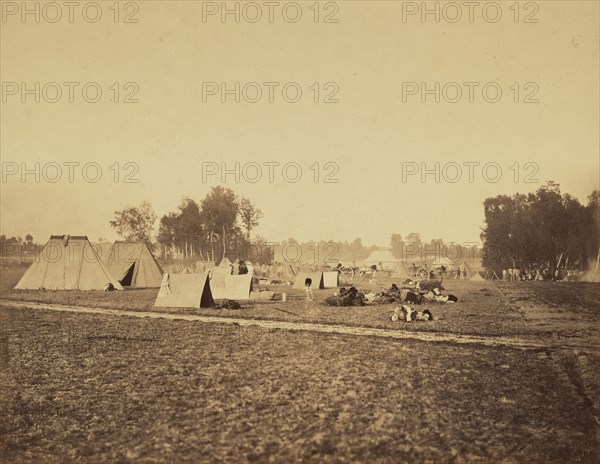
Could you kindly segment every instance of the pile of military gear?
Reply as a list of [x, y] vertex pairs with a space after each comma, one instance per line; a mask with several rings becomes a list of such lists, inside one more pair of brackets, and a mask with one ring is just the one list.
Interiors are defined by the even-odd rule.
[[349, 289], [344, 288], [340, 288], [339, 292], [325, 299], [325, 303], [330, 306], [339, 306], [343, 307], [352, 306], [365, 306], [365, 294], [354, 287], [350, 287]]
[[225, 299], [217, 301], [216, 301], [213, 307], [213, 309], [241, 309], [241, 307], [240, 303], [235, 300]]
[[458, 299], [454, 294], [443, 295], [438, 287], [432, 289], [432, 290], [422, 294], [423, 299], [431, 302], [446, 303], [454, 303], [458, 301]]
[[411, 307], [407, 305], [401, 305], [393, 310], [393, 311], [390, 315], [390, 320], [394, 322], [401, 321], [411, 322], [416, 321], [432, 321], [433, 317], [432, 313], [427, 309], [422, 311], [418, 311]]

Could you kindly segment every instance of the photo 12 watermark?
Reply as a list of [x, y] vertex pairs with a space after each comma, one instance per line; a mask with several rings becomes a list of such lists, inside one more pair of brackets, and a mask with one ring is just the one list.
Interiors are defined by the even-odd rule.
[[484, 163], [473, 161], [456, 162], [452, 161], [443, 163], [439, 162], [432, 163], [428, 162], [400, 161], [402, 183], [416, 182], [425, 183], [452, 183], [467, 182], [472, 184], [477, 182], [494, 183], [501, 181], [506, 171], [514, 183], [540, 183], [536, 176], [540, 169], [538, 164], [534, 162], [526, 162], [522, 163], [517, 161], [503, 167], [499, 162], [488, 162]]
[[97, 162], [90, 162], [84, 163], [76, 161], [50, 162], [25, 162], [7, 161], [1, 163], [1, 184], [18, 183], [49, 183], [53, 184], [62, 183], [76, 183], [80, 182], [94, 184], [106, 180], [112, 183], [136, 184], [140, 182], [138, 177], [139, 171], [139, 165], [134, 162], [115, 162], [103, 166]]
[[2, 81], [2, 103], [77, 103], [81, 102], [90, 103], [106, 102], [119, 103], [140, 103], [138, 95], [140, 88], [139, 84], [135, 82], [114, 82], [104, 85], [94, 81], [82, 82], [71, 81], [67, 82], [26, 82]]
[[302, 22], [307, 22], [327, 24], [335, 24], [339, 23], [340, 2], [323, 2], [319, 1], [307, 2], [290, 2], [268, 1], [259, 2], [253, 1], [230, 1], [226, 2], [202, 1], [202, 23], [285, 23], [294, 24]]
[[482, 82], [478, 81], [456, 82], [426, 82], [406, 81], [401, 83], [402, 91], [402, 103], [478, 103], [482, 102], [494, 104], [504, 100], [519, 104], [535, 104], [540, 103], [538, 96], [541, 87], [535, 82], [513, 82], [507, 85], [492, 81]]
[[527, 24], [539, 24], [540, 3], [528, 1], [503, 1], [499, 2], [489, 1], [402, 1], [402, 23], [435, 23], [452, 24], [461, 22], [472, 23], [485, 23], [494, 24], [502, 21]]
[[202, 102], [207, 103], [211, 102], [230, 103], [297, 103], [301, 101], [307, 101], [313, 103], [339, 103], [339, 85], [335, 82], [313, 82], [309, 84], [302, 84], [293, 81], [281, 82], [276, 81], [260, 82], [211, 82], [202, 82]]
[[93, 24], [101, 22], [108, 22], [128, 24], [135, 24], [139, 22], [140, 3], [128, 1], [103, 1], [95, 2], [63, 1], [59, 2], [53, 1], [0, 1], [1, 11], [1, 20], [3, 24], [10, 23], [36, 24], [45, 23], [88, 23]]
[[274, 161], [260, 162], [235, 162], [231, 163], [223, 162], [210, 161], [202, 163], [202, 171], [201, 176], [203, 184], [214, 180], [221, 183], [250, 183], [255, 184], [261, 182], [272, 183], [297, 183], [305, 179], [314, 183], [333, 184], [339, 183], [338, 175], [340, 168], [336, 162], [329, 161], [325, 162], [314, 162], [310, 164], [302, 164], [295, 162], [282, 163]]

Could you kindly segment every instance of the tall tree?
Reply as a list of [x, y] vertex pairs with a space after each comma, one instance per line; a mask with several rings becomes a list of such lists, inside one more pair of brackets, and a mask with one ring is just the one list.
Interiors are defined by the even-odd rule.
[[391, 235], [390, 244], [391, 248], [392, 248], [391, 252], [395, 257], [399, 258], [403, 257], [403, 253], [404, 253], [402, 236], [403, 235], [395, 233]]
[[221, 259], [228, 251], [237, 247], [241, 234], [241, 230], [237, 225], [238, 209], [239, 207], [236, 195], [232, 190], [221, 186], [213, 187], [201, 203], [201, 218], [204, 225], [209, 236], [209, 241], [213, 258], [216, 259], [215, 250], [215, 242], [217, 242], [217, 249], [221, 247]]
[[129, 206], [122, 210], [114, 213], [115, 219], [110, 222], [110, 226], [114, 228], [119, 236], [126, 240], [143, 241], [152, 244], [152, 239], [154, 227], [157, 218], [150, 203], [146, 202], [142, 202], [138, 207]]
[[258, 226], [260, 219], [264, 216], [261, 210], [255, 207], [249, 199], [242, 197], [239, 201], [239, 215], [242, 223], [245, 230], [247, 240], [251, 239], [250, 238], [250, 234], [253, 229]]

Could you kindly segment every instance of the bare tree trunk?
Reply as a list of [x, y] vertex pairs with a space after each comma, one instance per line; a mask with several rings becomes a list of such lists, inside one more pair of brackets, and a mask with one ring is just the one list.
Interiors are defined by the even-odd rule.
[[223, 247], [222, 260], [225, 258], [226, 254], [226, 241], [225, 228], [223, 225]]
[[558, 259], [558, 261], [556, 267], [556, 269], [559, 269], [561, 261], [562, 261], [563, 254], [562, 251]]

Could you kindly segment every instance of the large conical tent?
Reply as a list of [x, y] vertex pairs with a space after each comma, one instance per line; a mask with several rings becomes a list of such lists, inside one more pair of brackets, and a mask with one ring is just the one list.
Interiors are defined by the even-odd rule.
[[408, 271], [404, 262], [400, 262], [395, 266], [394, 271], [392, 275], [393, 278], [400, 278], [402, 279], [413, 278]]
[[110, 271], [119, 281], [124, 287], [160, 287], [163, 273], [163, 271], [148, 247], [147, 244], [141, 241], [116, 241], [112, 246], [105, 262]]
[[87, 236], [64, 236], [56, 235], [51, 237], [39, 255], [22, 277], [14, 289], [81, 290], [103, 290], [106, 285], [110, 283], [118, 290], [124, 289], [102, 261], [97, 251], [88, 240]]
[[466, 276], [468, 280], [475, 281], [483, 281], [485, 280], [478, 272], [474, 270], [470, 264], [468, 262], [464, 261], [462, 267], [466, 270], [467, 276]]

